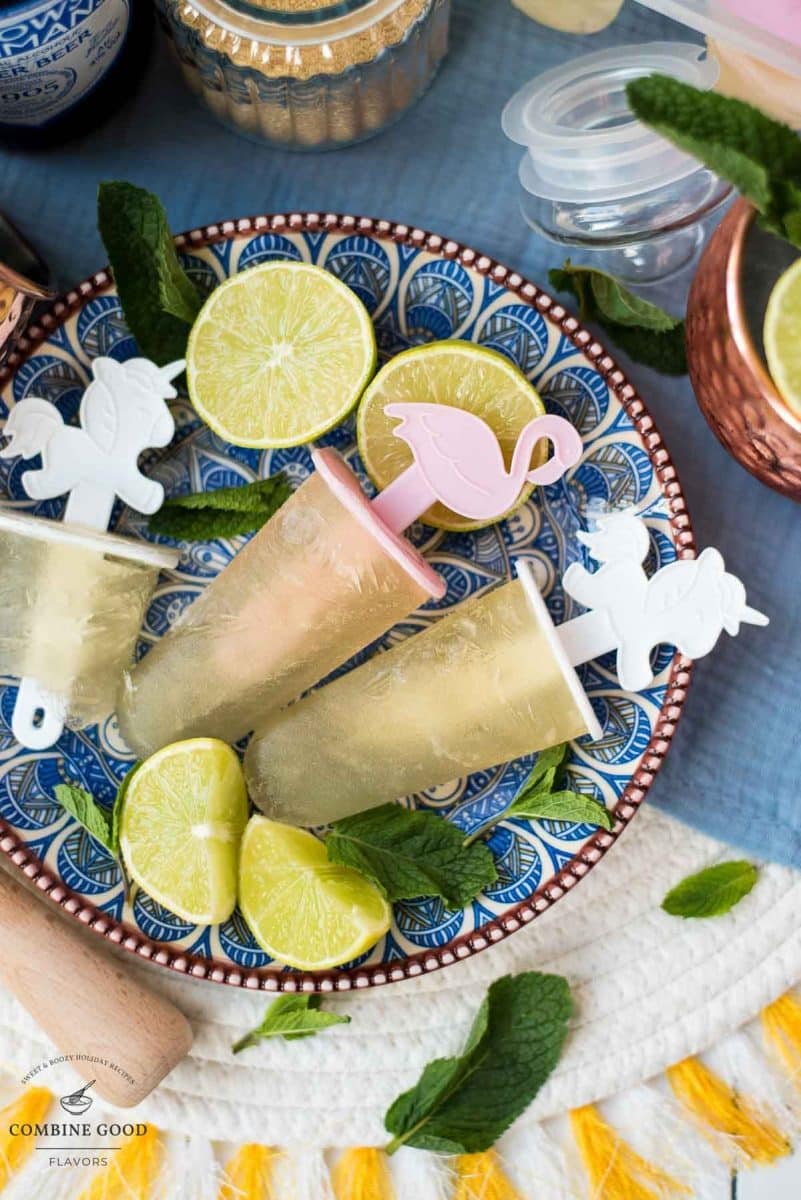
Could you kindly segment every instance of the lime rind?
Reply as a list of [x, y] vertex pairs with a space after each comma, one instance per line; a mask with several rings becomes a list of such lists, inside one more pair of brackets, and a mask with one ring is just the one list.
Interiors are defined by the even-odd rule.
[[784, 402], [796, 416], [801, 416], [801, 259], [797, 259], [780, 277], [774, 287], [767, 305], [764, 324], [764, 338], [765, 352], [771, 377]]
[[197, 412], [216, 434], [232, 444], [255, 448], [277, 449], [309, 443], [335, 427], [354, 409], [376, 369], [377, 357], [375, 331], [369, 313], [354, 292], [332, 273], [308, 263], [277, 261], [246, 269], [222, 283], [207, 299], [190, 332], [187, 354], [187, 377], [190, 399]]

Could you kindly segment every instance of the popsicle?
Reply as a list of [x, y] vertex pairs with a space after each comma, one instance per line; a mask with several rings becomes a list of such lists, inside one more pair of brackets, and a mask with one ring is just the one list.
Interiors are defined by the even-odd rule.
[[47, 400], [28, 396], [12, 408], [3, 431], [9, 442], [0, 452], [0, 458], [41, 456], [42, 468], [25, 472], [21, 481], [27, 495], [36, 501], [69, 493], [63, 522], [50, 521], [6, 508], [0, 511], [0, 552], [3, 560], [0, 599], [3, 621], [0, 633], [0, 673], [21, 678], [11, 725], [18, 742], [32, 749], [46, 749], [58, 739], [65, 724], [77, 728], [100, 720], [112, 712], [122, 670], [130, 663], [142, 618], [160, 570], [176, 566], [177, 553], [106, 533], [116, 495], [142, 512], [155, 512], [163, 500], [163, 487], [140, 473], [136, 462], [145, 448], [166, 446], [175, 428], [166, 400], [177, 396], [172, 380], [184, 369], [182, 361], [160, 368], [142, 358], [121, 363], [102, 357], [92, 363], [93, 378], [82, 399], [79, 426], [65, 425], [58, 409]]
[[291, 824], [316, 826], [580, 736], [601, 737], [603, 733], [574, 667], [616, 649], [618, 677], [625, 690], [640, 691], [651, 682], [650, 651], [659, 643], [671, 643], [693, 659], [710, 652], [723, 628], [734, 636], [741, 622], [764, 625], [768, 619], [747, 606], [743, 584], [726, 572], [721, 554], [709, 548], [698, 559], [673, 562], [648, 579], [642, 567], [650, 543], [646, 526], [631, 510], [599, 517], [597, 531], [578, 535], [602, 566], [593, 574], [577, 563], [564, 572], [564, 590], [591, 611], [555, 628], [528, 562], [518, 561], [518, 578], [464, 604], [452, 614], [274, 716], [257, 730], [245, 757], [246, 778], [253, 802], [271, 817]]
[[[208, 735], [235, 742], [274, 711], [290, 702], [427, 600], [444, 595], [444, 582], [400, 533], [438, 500], [471, 519], [491, 520], [511, 509], [526, 484], [552, 483], [580, 458], [582, 448], [579, 433], [563, 418], [545, 414], [524, 427], [508, 471], [495, 435], [482, 419], [458, 408], [426, 403], [396, 403], [385, 410], [401, 422], [395, 432], [411, 446], [415, 462], [371, 502], [344, 461], [332, 448], [312, 451], [315, 472], [249, 542], [135, 668], [127, 674], [118, 699], [118, 719], [125, 741], [142, 756], [178, 739]], [[554, 454], [542, 465], [531, 470], [532, 452], [543, 439], [550, 440]]]

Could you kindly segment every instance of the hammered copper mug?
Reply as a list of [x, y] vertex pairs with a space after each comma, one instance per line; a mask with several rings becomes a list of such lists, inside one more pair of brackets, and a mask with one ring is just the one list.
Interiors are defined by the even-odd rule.
[[43, 260], [9, 220], [0, 212], [0, 364], [4, 361], [17, 337], [23, 332], [34, 306], [37, 302], [53, 298], [54, 294], [47, 285], [48, 272]]
[[746, 245], [757, 211], [743, 199], [733, 206], [710, 239], [702, 257], [690, 291], [687, 315], [687, 349], [690, 375], [697, 401], [710, 427], [727, 450], [760, 481], [801, 502], [801, 417], [787, 407], [772, 381], [747, 319], [750, 281], [744, 275]]

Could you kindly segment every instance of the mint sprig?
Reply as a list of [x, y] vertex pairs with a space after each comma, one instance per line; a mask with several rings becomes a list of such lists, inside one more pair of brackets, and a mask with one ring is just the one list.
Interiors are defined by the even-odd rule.
[[489, 829], [506, 819], [549, 820], [594, 825], [609, 830], [613, 828], [613, 817], [602, 803], [587, 794], [559, 787], [570, 745], [564, 744], [546, 750], [539, 755], [530, 774], [508, 806], [472, 831], [465, 839], [464, 845], [469, 848]]
[[149, 520], [148, 527], [151, 532], [183, 541], [204, 541], [235, 536], [257, 530], [262, 527], [290, 496], [293, 492], [283, 472], [245, 485], [172, 497]]
[[574, 266], [568, 258], [561, 269], [552, 269], [549, 273], [550, 282], [557, 291], [569, 292], [578, 300], [581, 319], [598, 323], [619, 347], [633, 359], [664, 374], [680, 376], [687, 373], [684, 321], [671, 315], [656, 305], [637, 296], [608, 273], [587, 267]]
[[108, 256], [125, 319], [143, 355], [160, 366], [185, 357], [189, 331], [202, 305], [202, 298], [179, 262], [164, 208], [155, 195], [128, 182], [110, 181], [101, 183], [98, 190], [98, 228]]
[[762, 225], [801, 249], [801, 140], [790, 127], [768, 116], [746, 102], [709, 91], [702, 91], [671, 77], [656, 74], [632, 81], [626, 88], [629, 106], [637, 117], [680, 148], [697, 158], [717, 174], [731, 182], [760, 212]]
[[532, 1101], [559, 1061], [573, 1009], [568, 982], [559, 976], [530, 972], [502, 978], [491, 984], [460, 1056], [435, 1060], [427, 1065], [415, 1086], [397, 1098], [386, 1114], [385, 1127], [393, 1137], [386, 1149], [391, 1154], [403, 1145], [448, 1154], [478, 1153], [489, 1149]]
[[688, 877], [667, 893], [661, 907], [668, 914], [685, 918], [707, 918], [725, 915], [752, 890], [757, 880], [757, 867], [746, 861], [733, 861], [718, 864]]
[[315, 1035], [328, 1027], [351, 1022], [349, 1016], [320, 1011], [322, 997], [315, 994], [290, 994], [277, 997], [268, 1008], [261, 1023], [232, 1046], [232, 1052], [236, 1054], [265, 1040], [279, 1036], [288, 1041]]
[[327, 855], [332, 862], [353, 868], [372, 881], [389, 901], [437, 895], [450, 908], [461, 909], [498, 878], [492, 856], [487, 847], [478, 845], [465, 848], [462, 833], [456, 826], [434, 813], [411, 810], [391, 803], [336, 821], [326, 841]]
[[[112, 812], [111, 819], [89, 792], [74, 783], [62, 783], [54, 787], [54, 796], [63, 808], [72, 816], [114, 857], [119, 857], [119, 846], [118, 823]], [[119, 799], [119, 793], [115, 805], [116, 810]]]

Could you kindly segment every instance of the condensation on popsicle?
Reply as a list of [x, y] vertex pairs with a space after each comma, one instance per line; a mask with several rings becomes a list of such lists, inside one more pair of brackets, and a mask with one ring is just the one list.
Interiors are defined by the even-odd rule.
[[[257, 722], [294, 699], [431, 597], [443, 596], [443, 580], [399, 533], [438, 500], [469, 517], [488, 519], [507, 510], [525, 483], [552, 482], [581, 457], [581, 437], [567, 421], [553, 416], [540, 416], [521, 432], [520, 442], [531, 451], [538, 440], [549, 439], [555, 451], [546, 464], [519, 476], [506, 471], [495, 436], [481, 419], [453, 407], [410, 403], [392, 405], [386, 410], [402, 420], [397, 432], [409, 442], [416, 461], [371, 503], [362, 493], [357, 480], [340, 456], [330, 449], [312, 452], [316, 472], [209, 586], [175, 626], [127, 676], [117, 704], [122, 735], [138, 754], [148, 754], [168, 743], [192, 736], [214, 736], [233, 742], [251, 730]], [[472, 483], [468, 486], [443, 451], [449, 444], [469, 466]], [[486, 449], [488, 437], [501, 464]]]
[[766, 625], [768, 619], [746, 606], [744, 585], [726, 572], [719, 552], [707, 549], [698, 559], [671, 563], [649, 580], [642, 566], [650, 545], [646, 526], [629, 511], [601, 518], [597, 533], [579, 535], [602, 568], [592, 574], [576, 563], [564, 574], [564, 589], [592, 610], [558, 628], [553, 625], [528, 563], [518, 564], [518, 579], [473, 600], [433, 626], [328, 685], [272, 719], [257, 731], [244, 760], [249, 792], [260, 809], [275, 819], [302, 825], [322, 824], [586, 734], [595, 740], [603, 734], [574, 666], [615, 650], [622, 687], [638, 691], [651, 681], [650, 652], [660, 642], [672, 642], [692, 658], [709, 652], [724, 628], [734, 636], [741, 622]]

